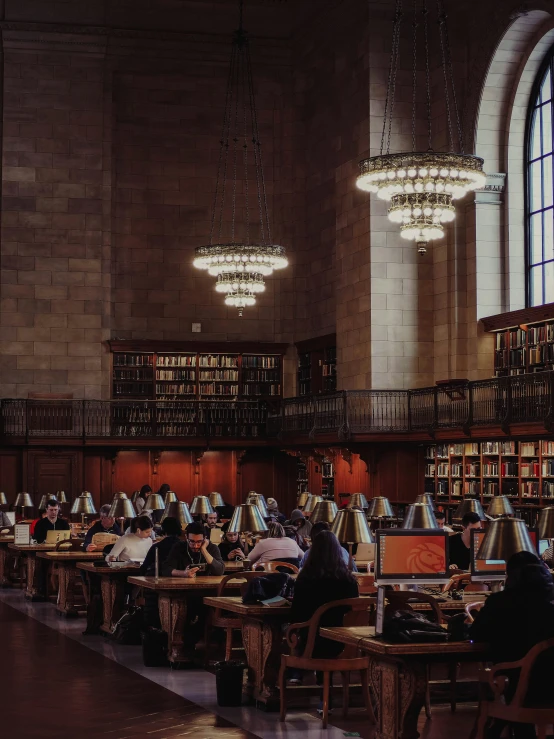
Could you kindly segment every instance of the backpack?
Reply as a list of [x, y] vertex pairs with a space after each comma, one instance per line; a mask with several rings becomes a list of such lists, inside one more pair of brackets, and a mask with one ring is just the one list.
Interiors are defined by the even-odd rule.
[[143, 616], [142, 607], [133, 606], [129, 606], [114, 626], [112, 634], [113, 640], [122, 645], [141, 645], [142, 641], [141, 633], [143, 629]]
[[395, 643], [447, 642], [449, 638], [449, 633], [439, 625], [431, 622], [421, 614], [410, 610], [398, 610], [385, 620], [383, 637], [388, 641]]
[[294, 589], [294, 579], [285, 573], [277, 572], [254, 578], [249, 581], [245, 592], [242, 599], [243, 604], [253, 604], [279, 596], [288, 600], [292, 600]]

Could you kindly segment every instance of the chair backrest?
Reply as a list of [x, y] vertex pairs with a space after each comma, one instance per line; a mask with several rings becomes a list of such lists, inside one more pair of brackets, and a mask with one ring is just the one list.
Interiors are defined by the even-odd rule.
[[471, 603], [466, 604], [465, 609], [464, 608], [469, 623], [474, 623], [474, 618], [473, 613], [478, 612], [484, 605], [484, 601], [477, 602]]
[[272, 561], [263, 563], [257, 567], [257, 570], [268, 573], [277, 572], [284, 572], [296, 574], [299, 572], [299, 568], [295, 565], [290, 562], [284, 561]]
[[260, 571], [240, 571], [226, 575], [222, 579], [218, 585], [216, 595], [219, 597], [227, 595], [229, 594], [224, 592], [229, 589], [227, 586], [230, 581], [235, 580], [245, 580], [250, 581], [250, 580], [264, 575], [265, 574], [263, 570]]
[[55, 547], [55, 551], [72, 551], [80, 548], [80, 543], [74, 540], [67, 539], [58, 542]]
[[463, 588], [465, 592], [487, 592], [490, 590], [490, 586], [484, 582], [471, 582], [471, 577], [470, 573], [460, 573], [452, 576], [447, 584], [443, 588], [443, 592], [447, 592], [451, 590], [458, 590]]
[[[318, 608], [310, 620], [308, 634], [302, 656], [306, 658], [312, 658], [321, 620], [325, 613], [332, 609], [343, 608], [347, 609], [342, 621], [342, 626], [367, 626], [369, 623], [369, 609], [373, 599], [363, 598], [349, 598], [330, 602]], [[348, 647], [340, 654], [343, 656]]]
[[405, 609], [410, 610], [415, 610], [410, 606], [414, 603], [425, 603], [430, 605], [432, 614], [431, 620], [436, 623], [440, 624], [445, 622], [441, 609], [433, 596], [423, 593], [408, 591], [391, 591], [386, 593], [386, 598], [389, 604], [387, 608], [388, 612], [392, 611]]
[[[516, 690], [513, 698], [510, 702], [510, 707], [524, 707], [526, 697], [529, 691], [529, 682], [534, 668], [537, 662], [546, 651], [550, 650], [554, 650], [554, 638], [550, 638], [535, 645], [519, 663], [512, 663], [521, 667]], [[552, 654], [549, 661], [552, 662]], [[495, 669], [498, 669], [498, 664]]]

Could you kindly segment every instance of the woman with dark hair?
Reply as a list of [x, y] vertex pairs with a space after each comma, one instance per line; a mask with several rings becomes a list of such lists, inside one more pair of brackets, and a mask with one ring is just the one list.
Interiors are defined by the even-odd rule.
[[286, 536], [285, 532], [282, 525], [275, 522], [271, 522], [268, 527], [267, 537], [258, 542], [250, 553], [249, 558], [252, 564], [257, 562], [262, 563], [276, 560], [290, 562], [297, 565], [304, 554], [296, 542]]
[[139, 516], [131, 520], [131, 531], [118, 539], [110, 552], [106, 557], [107, 561], [118, 561], [144, 560], [152, 544], [151, 533], [152, 535], [152, 522], [148, 516]]
[[140, 490], [138, 494], [137, 498], [135, 502], [135, 506], [137, 511], [137, 514], [141, 514], [145, 506], [148, 495], [152, 492], [152, 488], [148, 485], [143, 485]]
[[[321, 605], [340, 600], [359, 597], [359, 591], [357, 582], [344, 559], [341, 546], [336, 536], [330, 531], [323, 530], [314, 537], [305, 562], [296, 580], [290, 616], [291, 623], [299, 623], [309, 621]], [[313, 656], [317, 658], [335, 658], [343, 649], [344, 645], [317, 636]], [[336, 608], [327, 612], [321, 620], [320, 626], [341, 626], [346, 610], [342, 608]], [[301, 683], [301, 677], [295, 670], [289, 677], [289, 683]], [[307, 628], [301, 635], [301, 639], [307, 639]], [[317, 674], [317, 683], [321, 684], [322, 676]]]
[[[490, 595], [469, 630], [472, 641], [489, 643], [493, 663], [520, 661], [537, 643], [554, 637], [554, 582], [551, 574], [539, 557], [529, 552], [519, 552], [511, 557], [507, 564], [507, 578], [504, 590]], [[545, 662], [538, 663], [532, 673], [529, 691], [536, 705], [552, 705], [551, 677], [552, 667]], [[515, 739], [535, 739], [535, 726], [515, 723], [513, 727]], [[486, 735], [492, 739], [500, 736], [506, 723], [496, 721]], [[511, 675], [505, 694], [508, 702], [514, 693], [517, 685], [518, 675]], [[548, 653], [551, 662], [553, 654]]]

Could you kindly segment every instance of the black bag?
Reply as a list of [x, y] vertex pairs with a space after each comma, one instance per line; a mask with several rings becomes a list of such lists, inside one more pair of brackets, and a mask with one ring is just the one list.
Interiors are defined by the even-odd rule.
[[278, 596], [291, 600], [293, 596], [294, 580], [286, 573], [277, 572], [254, 578], [249, 582], [242, 600], [244, 604], [252, 604]]
[[115, 625], [112, 634], [112, 638], [118, 643], [124, 645], [141, 645], [142, 641], [141, 633], [143, 628], [143, 615], [141, 607], [133, 606], [129, 606]]
[[400, 610], [394, 612], [390, 617], [385, 620], [384, 627], [384, 638], [388, 641], [398, 643], [446, 642], [449, 638], [447, 631], [438, 625], [431, 622], [422, 615], [413, 611], [407, 610]]
[[449, 618], [447, 626], [447, 629], [450, 641], [466, 641], [470, 639], [469, 633], [470, 629], [469, 624], [465, 623], [466, 615], [465, 613], [459, 613]]
[[147, 667], [167, 667], [169, 663], [167, 655], [168, 647], [168, 638], [166, 633], [159, 629], [152, 628], [142, 632], [142, 646], [143, 664]]

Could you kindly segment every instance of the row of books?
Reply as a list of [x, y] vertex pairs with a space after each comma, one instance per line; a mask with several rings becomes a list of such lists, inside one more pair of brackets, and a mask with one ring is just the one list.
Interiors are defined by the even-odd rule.
[[554, 344], [543, 344], [536, 347], [529, 347], [529, 362], [531, 365], [544, 364], [549, 363], [554, 361]]
[[238, 356], [218, 355], [200, 355], [199, 360], [199, 365], [202, 367], [238, 367]]
[[276, 369], [280, 367], [280, 356], [264, 356], [266, 355], [259, 356], [243, 355], [242, 360], [242, 368], [253, 368]]
[[152, 376], [151, 369], [139, 369], [135, 370], [131, 369], [122, 369], [114, 368], [114, 380], [144, 381], [151, 380]]
[[228, 369], [225, 370], [221, 369], [219, 370], [201, 370], [199, 374], [199, 379], [202, 381], [211, 381], [215, 380], [224, 381], [238, 381], [239, 377], [238, 370]]
[[554, 342], [554, 323], [550, 323], [544, 325], [528, 327], [528, 344], [535, 344], [545, 342]]
[[190, 355], [158, 355], [157, 360], [157, 367], [196, 367], [196, 354], [192, 354]]
[[243, 386], [243, 396], [259, 396], [263, 395], [274, 396], [279, 396], [281, 393], [281, 388], [280, 384], [271, 384], [267, 385], [253, 384], [247, 384]]
[[115, 353], [113, 361], [115, 366], [129, 366], [133, 367], [152, 366], [153, 360], [152, 355], [146, 354]]
[[180, 395], [196, 395], [196, 384], [174, 383], [165, 383], [163, 384], [156, 384], [156, 395], [171, 395], [175, 396]]
[[520, 477], [538, 477], [540, 472], [539, 461], [522, 461], [520, 467]]
[[526, 363], [526, 351], [525, 347], [520, 349], [514, 349], [510, 350], [506, 349], [495, 352], [495, 369], [502, 369], [508, 367], [524, 367]]
[[526, 346], [527, 334], [525, 330], [519, 329], [513, 329], [502, 332], [496, 333], [496, 350], [512, 349]]
[[243, 371], [243, 382], [279, 382], [280, 378], [280, 372], [273, 370], [249, 370], [247, 371]]
[[194, 381], [196, 377], [196, 373], [195, 370], [156, 370], [156, 380], [190, 380]]
[[150, 396], [152, 392], [152, 385], [149, 383], [139, 383], [135, 382], [131, 383], [119, 382], [113, 382], [113, 393], [114, 397], [123, 396]]
[[[440, 458], [446, 459], [453, 456], [480, 456], [481, 454], [488, 455], [512, 455], [518, 453], [518, 442], [514, 441], [507, 441], [503, 442], [474, 442], [451, 444], [443, 444], [428, 446], [425, 449], [425, 457], [429, 459]], [[527, 454], [530, 454], [529, 449], [535, 448], [534, 442], [525, 447]], [[551, 448], [554, 455], [554, 444]], [[528, 444], [526, 441], [521, 444]]]

